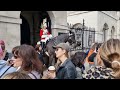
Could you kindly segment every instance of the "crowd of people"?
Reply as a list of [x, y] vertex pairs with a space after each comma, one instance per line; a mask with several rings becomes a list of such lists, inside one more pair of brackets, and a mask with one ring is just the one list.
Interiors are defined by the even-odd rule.
[[[40, 30], [40, 41], [37, 42], [35, 47], [34, 47], [31, 45], [21, 44], [23, 45], [15, 46], [11, 51], [11, 53], [8, 53], [6, 49], [5, 42], [2, 40], [0, 40], [0, 79], [120, 79], [120, 40], [118, 39], [110, 39], [102, 43], [100, 43], [96, 42], [92, 44], [90, 49], [87, 51], [79, 51], [72, 55], [69, 55], [70, 51], [70, 47], [69, 43], [60, 43], [56, 45], [49, 49], [54, 49], [55, 56], [57, 60], [56, 59], [55, 65], [50, 65], [48, 60], [47, 62], [47, 59], [49, 59], [50, 55], [45, 49], [45, 45], [47, 45], [47, 44], [52, 37], [52, 35], [48, 32], [47, 28], [46, 19], [43, 19], [42, 27]], [[49, 64], [49, 68], [48, 66]]]
[[0, 40], [0, 78], [3, 79], [120, 79], [120, 40], [118, 39], [110, 39], [102, 43], [94, 43], [88, 51], [84, 52], [83, 51], [81, 52], [79, 51], [70, 57], [69, 54], [70, 48], [68, 44], [69, 43], [60, 43], [52, 48], [55, 49], [55, 53], [56, 55], [57, 61], [55, 65], [45, 69], [45, 65], [42, 54], [41, 52], [42, 48], [40, 41], [37, 43], [35, 47], [32, 47], [34, 46], [24, 44], [19, 46], [14, 47], [11, 51], [11, 54], [7, 52], [6, 47], [5, 49], [5, 44], [3, 40]]

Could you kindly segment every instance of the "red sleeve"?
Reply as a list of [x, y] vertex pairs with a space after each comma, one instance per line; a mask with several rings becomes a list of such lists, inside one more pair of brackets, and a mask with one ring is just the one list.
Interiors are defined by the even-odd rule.
[[44, 30], [40, 29], [40, 38], [43, 34], [43, 31]]
[[46, 34], [50, 35], [51, 33], [50, 34], [49, 30], [46, 30], [49, 32]]

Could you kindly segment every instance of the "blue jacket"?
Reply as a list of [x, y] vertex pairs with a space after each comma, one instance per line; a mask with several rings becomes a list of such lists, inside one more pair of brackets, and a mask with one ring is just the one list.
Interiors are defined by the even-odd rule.
[[58, 68], [56, 72], [56, 78], [54, 79], [73, 79], [77, 78], [77, 73], [76, 69], [74, 65], [71, 61], [72, 60], [68, 59], [59, 67]]
[[[16, 68], [7, 65], [7, 61], [4, 60], [0, 60], [0, 78], [1, 78], [6, 75], [6, 74], [11, 73], [16, 71]], [[8, 68], [9, 68], [9, 69]], [[8, 69], [8, 70], [7, 70]], [[7, 70], [7, 71], [6, 71]], [[6, 72], [5, 71], [6, 71]], [[5, 73], [4, 72], [5, 72]], [[4, 74], [3, 74], [4, 73]]]

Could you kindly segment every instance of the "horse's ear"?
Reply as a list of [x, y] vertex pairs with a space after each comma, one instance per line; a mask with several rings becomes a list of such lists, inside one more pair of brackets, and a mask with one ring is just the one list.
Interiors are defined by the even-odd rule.
[[69, 33], [69, 36], [73, 35]]
[[71, 36], [72, 35], [72, 31], [70, 29], [69, 31], [69, 36]]

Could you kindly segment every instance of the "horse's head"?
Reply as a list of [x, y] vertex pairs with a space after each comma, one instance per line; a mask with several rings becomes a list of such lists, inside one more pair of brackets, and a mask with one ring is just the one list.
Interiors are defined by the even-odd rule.
[[69, 35], [68, 40], [69, 44], [73, 46], [73, 48], [75, 48], [79, 46], [81, 46], [81, 41], [76, 41], [75, 36], [75, 32], [70, 30], [69, 33]]
[[71, 31], [69, 31], [69, 35], [68, 40], [69, 44], [71, 45], [75, 43], [76, 43], [75, 37], [75, 33]]

